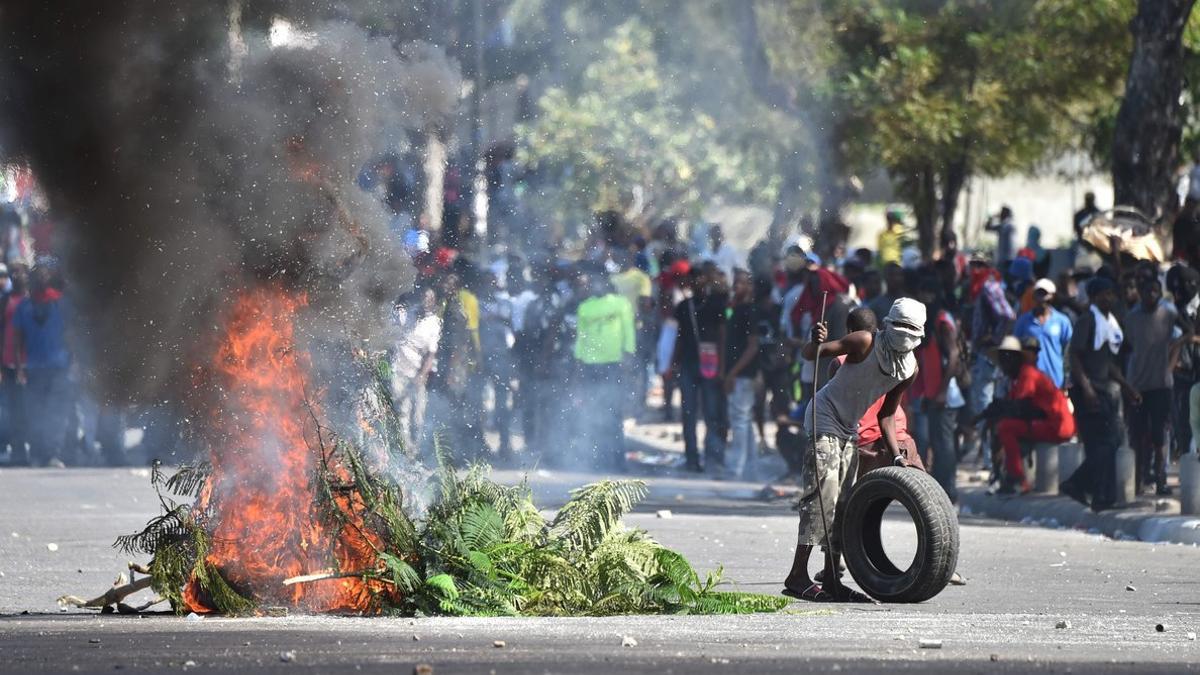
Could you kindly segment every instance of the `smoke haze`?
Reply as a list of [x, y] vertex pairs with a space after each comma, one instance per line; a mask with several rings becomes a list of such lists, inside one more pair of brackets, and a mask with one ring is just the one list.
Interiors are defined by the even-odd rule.
[[[302, 326], [321, 342], [349, 335], [368, 339], [397, 294], [411, 283], [410, 265], [397, 254], [382, 204], [354, 184], [361, 166], [411, 129], [420, 129], [451, 112], [458, 95], [458, 74], [439, 49], [410, 44], [400, 52], [385, 39], [373, 37], [316, 2], [247, 2], [242, 5], [211, 2], [6, 2], [0, 10], [3, 114], [9, 125], [0, 131], [5, 156], [27, 158], [45, 190], [56, 220], [64, 225], [68, 276], [90, 354], [89, 369], [106, 401], [175, 399], [187, 388], [189, 366], [211, 354], [223, 312], [239, 289], [268, 282], [306, 291], [309, 305]], [[271, 48], [268, 28], [276, 13], [313, 38]]]

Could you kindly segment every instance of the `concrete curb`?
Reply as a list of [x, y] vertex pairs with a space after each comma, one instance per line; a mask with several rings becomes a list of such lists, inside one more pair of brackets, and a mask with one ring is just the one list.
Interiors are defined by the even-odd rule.
[[984, 487], [959, 487], [960, 513], [1052, 528], [1068, 528], [1100, 533], [1115, 539], [1138, 540], [1155, 543], [1172, 543], [1200, 545], [1200, 516], [1162, 515], [1146, 508], [1132, 508], [1095, 513], [1070, 498], [1058, 496], [1034, 495], [1019, 497], [1003, 497], [987, 494]]

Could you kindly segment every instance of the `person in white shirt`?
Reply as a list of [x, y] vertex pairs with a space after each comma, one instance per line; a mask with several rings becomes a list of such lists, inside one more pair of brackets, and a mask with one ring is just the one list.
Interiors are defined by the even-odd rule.
[[710, 228], [708, 233], [709, 247], [703, 250], [699, 256], [699, 261], [711, 261], [725, 274], [726, 284], [732, 283], [734, 268], [745, 268], [745, 262], [743, 256], [726, 241], [721, 226], [714, 223]]
[[437, 298], [433, 288], [426, 288], [419, 294], [420, 304], [412, 307], [397, 306], [396, 321], [397, 337], [392, 356], [392, 380], [391, 384], [393, 400], [400, 422], [402, 438], [409, 452], [417, 452], [422, 438], [426, 401], [426, 385], [428, 377], [434, 366], [438, 345], [441, 335], [441, 319], [437, 311]]

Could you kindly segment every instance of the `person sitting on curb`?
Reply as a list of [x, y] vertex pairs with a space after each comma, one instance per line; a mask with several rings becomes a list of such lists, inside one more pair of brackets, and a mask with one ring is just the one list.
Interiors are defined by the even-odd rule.
[[1067, 441], [1075, 434], [1075, 421], [1068, 407], [1066, 398], [1049, 377], [1035, 367], [1038, 345], [1036, 338], [1030, 338], [1025, 347], [1015, 336], [1006, 336], [996, 350], [996, 361], [1011, 383], [1007, 398], [993, 401], [978, 418], [994, 423], [996, 435], [1003, 449], [1007, 479], [999, 491], [1000, 494], [1026, 494], [1032, 489], [1024, 470], [1022, 445], [1041, 442], [1060, 443]]

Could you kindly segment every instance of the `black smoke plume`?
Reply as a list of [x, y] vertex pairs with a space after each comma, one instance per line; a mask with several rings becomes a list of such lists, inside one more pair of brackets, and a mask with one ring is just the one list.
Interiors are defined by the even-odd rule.
[[[223, 311], [240, 288], [271, 282], [308, 293], [307, 326], [318, 335], [369, 337], [393, 298], [410, 283], [411, 272], [390, 237], [383, 205], [354, 184], [360, 167], [391, 140], [450, 113], [457, 95], [454, 69], [430, 49], [400, 52], [386, 38], [372, 37], [354, 25], [346, 10], [311, 1], [160, 2], [139, 0], [0, 3], [0, 154], [29, 162], [46, 193], [52, 213], [66, 231], [66, 266], [92, 373], [107, 401], [176, 399], [188, 384], [188, 368], [198, 354], [210, 353]], [[309, 35], [288, 45], [270, 44], [270, 25], [278, 15]]]

